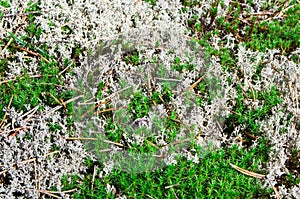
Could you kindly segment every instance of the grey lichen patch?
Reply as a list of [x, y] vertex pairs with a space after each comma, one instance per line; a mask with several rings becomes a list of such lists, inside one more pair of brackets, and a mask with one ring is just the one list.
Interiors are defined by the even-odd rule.
[[[83, 137], [94, 138], [86, 142], [87, 148], [97, 154], [101, 161], [113, 159], [117, 168], [127, 171], [142, 172], [160, 168], [167, 165], [163, 163], [165, 157], [177, 155], [188, 147], [201, 127], [201, 121], [190, 119], [198, 115], [202, 110], [197, 107], [197, 96], [193, 89], [200, 81], [206, 82], [208, 90], [206, 94], [210, 96], [211, 105], [207, 106], [213, 109], [206, 121], [211, 125], [205, 130], [210, 131], [209, 137], [213, 137], [213, 128], [217, 132], [216, 124], [222, 116], [220, 115], [221, 109], [219, 101], [223, 99], [222, 84], [216, 89], [217, 83], [212, 81], [218, 78], [219, 73], [210, 65], [201, 48], [184, 36], [184, 28], [179, 23], [174, 25], [178, 29], [169, 29], [167, 24], [172, 22], [164, 21], [165, 26], [160, 26], [161, 20], [152, 20], [151, 24], [140, 23], [138, 27], [122, 32], [114, 39], [106, 41], [100, 41], [99, 47], [92, 51], [89, 61], [78, 80], [80, 84], [78, 95], [85, 98], [75, 104], [75, 114], [78, 119], [76, 124]], [[117, 151], [113, 156], [111, 152], [103, 153], [109, 149]], [[174, 64], [180, 64], [180, 71], [173, 67]], [[147, 161], [152, 165], [147, 167]], [[109, 146], [107, 139], [112, 142]], [[158, 137], [163, 139], [158, 142]], [[98, 89], [101, 82], [101, 90]], [[148, 125], [136, 125], [146, 123]], [[149, 118], [147, 123], [145, 118]], [[164, 141], [163, 145], [159, 144]], [[214, 138], [213, 142], [217, 142]]]
[[[198, 163], [209, 162], [211, 157], [205, 159], [205, 154], [222, 146], [226, 150], [234, 145], [241, 147], [241, 152], [233, 157], [248, 160], [244, 166], [258, 167], [259, 172], [265, 172], [282, 197], [299, 198], [299, 95], [299, 37], [297, 33], [299, 13], [299, 7], [296, 1], [274, 2], [252, 1], [241, 3], [230, 1], [154, 1], [150, 4], [144, 1], [101, 1], [84, 1], [1, 1], [0, 6], [0, 117], [0, 198], [48, 198], [46, 190], [58, 190], [57, 195], [69, 198], [71, 194], [60, 192], [69, 186], [60, 182], [63, 175], [79, 175], [77, 183], [90, 182], [85, 163], [86, 156], [105, 165], [96, 177], [102, 180], [117, 169], [132, 173], [164, 168], [168, 165], [178, 166], [178, 156], [184, 156], [197, 165], [197, 171], [204, 169]], [[105, 192], [124, 198], [128, 190], [124, 191], [113, 182], [104, 182]], [[95, 137], [100, 140], [86, 145], [85, 139]], [[250, 158], [242, 153], [243, 149], [254, 151]], [[75, 99], [66, 91], [70, 89], [76, 90]], [[231, 170], [230, 180], [238, 174]], [[268, 182], [261, 187], [271, 187]], [[79, 194], [85, 194], [84, 190], [78, 190]], [[229, 154], [217, 162], [228, 158]], [[196, 153], [199, 146], [203, 149]]]

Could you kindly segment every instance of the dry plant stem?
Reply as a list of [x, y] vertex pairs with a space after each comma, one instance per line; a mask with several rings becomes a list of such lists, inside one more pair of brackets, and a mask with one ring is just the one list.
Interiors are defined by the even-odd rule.
[[[66, 139], [66, 141], [81, 140], [90, 140], [95, 141], [100, 139], [96, 138], [88, 138], [74, 137], [69, 137], [64, 139]], [[107, 143], [112, 144], [123, 147], [123, 144], [118, 143], [107, 140], [103, 140], [103, 142]]]
[[[93, 104], [93, 105], [95, 104], [102, 103], [104, 99], [105, 100], [109, 100], [109, 101], [119, 93], [130, 88], [132, 86], [127, 86], [129, 87], [126, 87], [114, 93], [113, 93], [107, 97], [103, 99], [98, 101], [93, 101], [92, 100], [96, 98], [94, 97], [93, 97], [79, 104], [82, 105], [80, 104], [86, 105]], [[90, 102], [91, 100], [92, 102]]]
[[163, 147], [168, 146], [170, 146], [180, 144], [184, 142], [190, 141], [190, 138], [186, 138], [186, 139], [181, 140], [167, 144], [163, 145]]
[[279, 193], [276, 188], [275, 186], [274, 188], [274, 186], [270, 181], [268, 178], [267, 179], [269, 183], [269, 185], [270, 183], [275, 193], [276, 197], [276, 199], [281, 199], [281, 197]]
[[229, 109], [230, 108], [223, 106], [225, 105], [221, 105], [222, 107], [223, 108], [236, 115], [240, 116], [242, 115], [238, 113]]
[[67, 108], [65, 106], [65, 104], [61, 103], [54, 95], [49, 92], [47, 93], [59, 104], [63, 105], [65, 107], [63, 108]]
[[[39, 182], [39, 170], [37, 168], [36, 160], [34, 160], [34, 168], [35, 174], [36, 186], [36, 190], [39, 190], [40, 189]], [[38, 197], [40, 197], [40, 193], [38, 193]]]
[[[153, 93], [152, 92], [153, 90], [151, 86], [151, 82], [153, 82], [152, 77], [150, 72], [148, 72], [148, 77], [147, 81], [148, 79], [147, 85], [149, 93], [151, 98], [153, 97]], [[157, 104], [153, 99], [152, 102], [156, 107], [157, 105]]]
[[296, 114], [298, 118], [299, 116], [299, 108], [298, 95], [296, 83], [297, 83], [297, 76], [295, 72], [294, 75], [294, 90], [295, 94], [296, 106]]
[[99, 150], [100, 153], [103, 153], [108, 152], [113, 150], [111, 149], [102, 149], [104, 150]]
[[55, 191], [41, 190], [35, 190], [38, 191], [46, 191], [50, 193], [57, 194], [63, 194], [73, 192], [77, 190], [77, 188], [73, 188], [75, 189], [71, 189], [66, 191]]
[[153, 96], [152, 91], [151, 85], [152, 77], [150, 73], [149, 71], [147, 76], [148, 78], [147, 77], [148, 82], [147, 80], [147, 85], [149, 92], [151, 98]]
[[46, 85], [53, 85], [57, 87], [64, 88], [71, 90], [73, 89], [74, 90], [79, 91], [79, 89], [70, 87], [57, 84], [49, 83], [37, 83], [35, 84]]
[[64, 102], [62, 98], [59, 98], [59, 100], [65, 109], [67, 108], [65, 103]]
[[28, 53], [41, 58], [42, 59], [47, 63], [50, 63], [49, 60], [48, 60], [41, 55], [35, 52], [29, 50], [25, 48], [16, 46], [16, 48], [18, 48]]
[[[13, 40], [13, 39], [12, 37], [4, 48], [0, 53], [0, 57], [2, 57], [2, 55], [4, 52], [6, 50]], [[28, 16], [23, 16], [21, 23], [20, 23], [18, 28], [17, 29], [14, 34], [15, 34], [20, 30], [21, 26], [25, 21], [27, 17]], [[16, 20], [18, 20], [19, 16], [17, 16]], [[23, 11], [25, 7], [23, 5]]]
[[[51, 113], [56, 111], [63, 107], [63, 105], [60, 105], [52, 109], [46, 113], [44, 114], [47, 115], [51, 114]], [[76, 97], [68, 100], [63, 103], [67, 104], [78, 99], [83, 97], [85, 95], [80, 95]]]
[[165, 187], [165, 189], [169, 189], [176, 186], [180, 186], [180, 184], [173, 184], [175, 185], [170, 185]]
[[9, 102], [8, 106], [6, 110], [3, 118], [0, 124], [0, 132], [3, 127], [4, 123], [4, 122], [6, 118], [9, 107], [10, 108], [12, 101], [12, 100], [14, 96], [12, 95]]
[[179, 199], [175, 192], [173, 188], [171, 188], [172, 192], [173, 192], [176, 199]]
[[[31, 126], [23, 126], [21, 127], [20, 127], [6, 131], [0, 131], [0, 134], [5, 134], [13, 132], [17, 132], [21, 130], [27, 129]], [[7, 137], [10, 137], [15, 133], [11, 134]], [[9, 125], [10, 124], [6, 125], [9, 126]]]
[[[5, 166], [9, 167], [9, 166], [13, 167], [23, 164], [25, 164], [36, 161], [37, 158], [33, 158], [19, 162], [15, 163], [13, 163], [10, 165], [0, 165], [0, 167], [5, 167]], [[55, 152], [51, 152], [44, 155], [46, 157], [50, 155], [52, 155], [57, 153], [60, 151], [53, 151]], [[9, 171], [8, 170], [4, 170], [0, 172], [0, 176], [1, 175], [5, 173]]]
[[69, 66], [68, 66], [60, 72], [59, 71], [58, 75], [61, 75], [68, 70], [71, 66], [70, 64]]
[[39, 106], [37, 106], [35, 107], [29, 111], [23, 114], [21, 117], [22, 118], [28, 115], [29, 114], [30, 114], [25, 120], [26, 122], [29, 121], [29, 120], [37, 110], [38, 110]]
[[103, 102], [101, 102], [93, 107], [92, 107], [81, 116], [82, 119], [86, 117], [88, 114], [89, 113], [92, 111], [93, 111], [98, 107], [103, 105], [104, 104], [109, 103], [107, 102], [111, 101], [111, 98]]
[[[4, 131], [2, 132], [0, 131], [1, 133], [0, 134], [10, 133], [11, 132], [15, 132], [11, 134], [7, 137], [11, 137], [16, 135], [20, 130], [24, 130], [29, 128], [31, 126], [22, 126], [15, 129], [13, 126], [13, 121], [11, 125], [14, 128], [8, 131]], [[26, 122], [30, 121], [32, 117], [39, 107], [40, 106], [36, 106], [36, 107], [27, 112], [20, 117], [21, 118], [22, 118], [28, 115], [29, 114], [30, 114], [25, 120], [24, 118], [24, 122]], [[6, 127], [7, 127], [11, 124], [7, 124]]]
[[[4, 83], [8, 83], [9, 82], [18, 80], [18, 78], [23, 79], [26, 77], [24, 76], [19, 76], [11, 79], [0, 81], [0, 85]], [[39, 78], [44, 76], [42, 75], [32, 75], [27, 77], [31, 78]], [[52, 77], [54, 75], [48, 75], [48, 77]]]
[[180, 82], [181, 84], [182, 80], [175, 79], [161, 78], [156, 77], [155, 79], [158, 80], [166, 81], [179, 82]]
[[43, 190], [34, 190], [39, 193], [43, 193], [50, 196], [58, 199], [62, 199], [63, 198], [54, 194], [49, 191]]
[[237, 166], [230, 163], [229, 163], [231, 167], [242, 173], [246, 175], [260, 179], [267, 179], [271, 185], [276, 195], [276, 198], [279, 199], [281, 198], [277, 190], [276, 189], [269, 180], [268, 180], [266, 175], [264, 175], [252, 172], [241, 168]]
[[237, 170], [246, 175], [257, 178], [262, 179], [266, 178], [266, 175], [264, 175], [252, 172], [241, 168], [237, 166], [230, 163], [229, 163], [231, 167]]
[[[11, 134], [7, 137], [9, 138], [16, 135], [19, 131], [27, 129], [32, 126], [23, 126], [16, 128], [14, 128], [13, 123], [13, 122], [10, 124], [7, 124], [6, 127], [9, 127], [7, 126], [11, 125], [13, 129], [7, 131], [3, 131], [1, 132], [0, 130], [0, 134], [4, 134], [12, 132], [15, 132]], [[30, 114], [25, 120], [24, 118], [24, 122], [26, 122], [30, 121], [32, 117], [37, 110], [39, 106], [38, 106], [34, 108], [21, 116], [20, 118], [22, 118], [29, 114]]]
[[243, 139], [240, 137], [235, 138], [241, 142], [241, 143], [245, 143], [247, 141]]
[[175, 192], [173, 188], [173, 187], [180, 186], [180, 184], [173, 184], [175, 185], [170, 185], [165, 187], [165, 189], [171, 189], [171, 190], [173, 193], [176, 199], [178, 199], [178, 197]]
[[255, 93], [253, 88], [252, 85], [246, 77], [245, 79], [247, 82], [251, 90], [253, 97], [254, 100], [256, 100]]
[[159, 147], [153, 143], [148, 140], [145, 140], [146, 142], [150, 144], [157, 149], [159, 149]]
[[123, 107], [117, 108], [111, 108], [103, 110], [97, 111], [96, 114], [99, 114], [111, 111], [123, 109], [128, 107], [124, 106]]
[[[36, 56], [40, 56], [42, 59], [48, 63], [51, 63], [48, 60], [41, 55], [26, 49], [27, 48], [21, 48], [16, 46], [16, 48], [18, 48], [28, 53]], [[21, 26], [25, 21], [27, 19], [27, 15], [24, 16], [24, 14], [21, 22], [19, 25], [19, 26], [15, 32], [14, 35], [20, 30]], [[8, 47], [14, 39], [12, 38], [11, 38], [5, 47], [0, 54], [0, 58], [1, 57], [3, 53]], [[24, 12], [26, 4], [24, 4], [22, 8], [22, 12]], [[16, 21], [17, 19], [18, 21], [18, 19], [20, 15], [17, 15]]]
[[245, 132], [245, 134], [251, 138], [251, 139], [255, 140], [259, 139], [258, 138], [248, 132]]
[[[158, 95], [161, 101], [165, 104], [165, 102], [161, 95], [159, 93]], [[157, 90], [155, 86], [154, 87], [155, 91], [158, 93], [160, 92], [157, 92]], [[153, 80], [151, 80], [152, 84], [155, 85]]]
[[[290, 83], [290, 80], [288, 76], [287, 75], [283, 75], [283, 76], [285, 79], [288, 86], [288, 88], [290, 93], [289, 97], [290, 96], [291, 101], [294, 101], [292, 94], [292, 93], [291, 89], [292, 90], [289, 81]], [[270, 67], [276, 71], [276, 72], [280, 74], [280, 71], [273, 65]]]
[[239, 86], [240, 86], [243, 92], [244, 96], [248, 99], [248, 97], [246, 91], [242, 85], [239, 77], [237, 76]]
[[54, 191], [42, 190], [38, 189], [34, 190], [31, 191], [35, 191], [39, 193], [43, 193], [53, 197], [56, 198], [62, 199], [60, 198], [63, 198], [54, 194], [61, 194], [73, 192], [77, 190], [77, 188], [75, 188], [70, 190], [64, 191]]
[[19, 130], [25, 130], [29, 128], [31, 126], [24, 126], [22, 127], [21, 127], [17, 130], [13, 131], [15, 132], [11, 134], [7, 137], [10, 138], [16, 135], [21, 131]]
[[97, 138], [88, 138], [74, 137], [69, 137], [64, 139], [66, 139], [66, 141], [82, 140], [95, 140], [95, 141], [99, 139]]
[[168, 119], [183, 125], [183, 123], [179, 120], [173, 119], [169, 117], [165, 117]]
[[192, 89], [199, 83], [203, 80], [206, 75], [205, 73], [202, 77], [201, 77], [194, 83], [189, 87], [188, 86], [187, 90], [180, 94], [180, 98], [181, 97], [187, 92]]
[[286, 0], [284, 3], [283, 1], [283, 6], [282, 4], [281, 2], [280, 5], [282, 5], [283, 7], [282, 9], [278, 10], [272, 14], [269, 18], [265, 19], [265, 21], [268, 21], [272, 19], [278, 15], [284, 13], [282, 12], [286, 10], [283, 8], [286, 7], [286, 5], [289, 1], [290, 0]]
[[216, 121], [216, 122], [221, 133], [223, 133], [223, 129], [218, 121]]
[[122, 147], [125, 145], [118, 143], [107, 140], [104, 140], [104, 142], [111, 144], [112, 144]]
[[145, 195], [152, 199], [155, 199], [153, 197], [148, 194]]
[[97, 168], [95, 164], [94, 167], [94, 169], [93, 174], [91, 186], [91, 190], [94, 190], [94, 185], [95, 177], [97, 172]]
[[39, 14], [39, 12], [36, 12], [32, 11], [32, 12], [20, 14], [8, 14], [1, 16], [4, 18], [12, 17], [16, 16], [20, 17], [18, 16], [27, 16], [31, 14]]

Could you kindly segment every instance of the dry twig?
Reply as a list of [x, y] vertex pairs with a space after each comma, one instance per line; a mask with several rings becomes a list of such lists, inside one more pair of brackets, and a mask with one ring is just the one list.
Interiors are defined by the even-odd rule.
[[[267, 176], [265, 175], [260, 174], [246, 170], [239, 167], [230, 163], [229, 163], [231, 167], [242, 173], [246, 175], [260, 179], [267, 179]], [[271, 185], [276, 195], [276, 198], [279, 199], [281, 198], [277, 190], [272, 184], [272, 183], [269, 182]]]

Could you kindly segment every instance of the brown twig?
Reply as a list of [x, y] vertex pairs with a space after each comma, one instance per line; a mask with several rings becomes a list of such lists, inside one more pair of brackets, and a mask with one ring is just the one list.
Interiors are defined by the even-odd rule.
[[60, 84], [48, 83], [43, 82], [41, 83], [37, 83], [35, 84], [48, 85], [53, 85], [57, 87], [69, 89], [71, 90], [72, 89], [77, 91], [81, 91], [79, 89], [67, 86], [59, 85]]
[[163, 145], [165, 147], [166, 146], [170, 146], [180, 144], [184, 142], [186, 142], [190, 140], [190, 138], [185, 138], [185, 139], [177, 141], [167, 144]]
[[82, 140], [90, 140], [95, 141], [99, 139], [97, 138], [90, 138], [76, 137], [69, 137], [64, 139], [67, 141]]
[[[58, 110], [64, 106], [62, 105], [60, 105], [52, 109], [46, 113], [45, 114], [45, 115], [49, 115], [49, 114]], [[80, 98], [84, 96], [85, 95], [81, 95], [77, 96], [64, 102], [66, 104], [67, 104]]]
[[62, 199], [63, 198], [54, 194], [49, 191], [45, 190], [34, 190], [39, 193], [43, 193], [50, 196], [58, 199]]
[[245, 134], [249, 137], [254, 140], [257, 140], [258, 138], [248, 132], [245, 132]]
[[91, 190], [94, 190], [94, 185], [95, 177], [97, 172], [97, 168], [95, 164], [94, 167], [94, 169], [93, 174], [91, 186]]
[[[290, 95], [289, 96], [292, 101], [295, 101], [293, 99], [291, 86], [289, 82], [290, 82], [290, 78], [286, 75], [284, 74], [283, 76], [286, 81], [286, 82], [288, 86], [289, 92], [290, 90]], [[280, 74], [280, 70], [279, 70], [273, 65], [271, 65], [271, 68], [276, 71], [276, 72]]]
[[1, 125], [4, 125], [4, 122], [6, 118], [8, 110], [10, 107], [12, 102], [13, 96], [13, 94], [10, 99], [9, 103], [4, 115], [2, 120], [0, 124], [0, 130], [4, 127]]
[[174, 184], [172, 185], [166, 186], [165, 189], [169, 189], [176, 186], [180, 186], [180, 184]]
[[[81, 118], [83, 118], [87, 116], [89, 112], [93, 111], [94, 110], [98, 107], [103, 105], [104, 104], [109, 103], [107, 102], [111, 101], [111, 98], [109, 98], [109, 99], [103, 102], [101, 102], [98, 104], [92, 107], [81, 116]], [[106, 110], [108, 111], [103, 111], [106, 112], [111, 110]]]
[[184, 92], [180, 94], [180, 98], [181, 97], [187, 92], [192, 89], [199, 83], [203, 80], [206, 75], [205, 73], [202, 77], [201, 77], [194, 83], [184, 91]]
[[62, 197], [55, 195], [56, 194], [61, 194], [73, 192], [77, 190], [77, 188], [75, 188], [70, 190], [64, 191], [56, 191], [40, 190], [41, 189], [32, 190], [40, 193], [43, 193], [53, 197], [61, 199]]
[[35, 107], [22, 115], [21, 117], [20, 115], [20, 118], [24, 118], [25, 116], [30, 115], [25, 119], [23, 120], [26, 122], [30, 120], [30, 119], [38, 109], [40, 107], [38, 106]]
[[[240, 172], [246, 175], [260, 179], [264, 179], [268, 180], [266, 175], [260, 174], [246, 170], [239, 167], [230, 163], [229, 164], [230, 166]], [[269, 180], [269, 184], [270, 183], [276, 195], [276, 198], [279, 199], [281, 198], [277, 190], [272, 184], [272, 182], [271, 184]]]
[[97, 111], [96, 114], [100, 114], [106, 112], [117, 110], [123, 109], [128, 107], [124, 106], [123, 107], [115, 108], [111, 108], [103, 110]]
[[262, 179], [266, 178], [266, 175], [264, 175], [253, 172], [243, 169], [237, 166], [230, 163], [229, 164], [230, 166], [240, 172], [246, 175], [257, 178]]
[[50, 63], [49, 60], [48, 60], [38, 53], [34, 52], [23, 47], [15, 46], [15, 47], [28, 53], [35, 56], [39, 57], [45, 61], [46, 63]]
[[[23, 79], [25, 78], [24, 74], [23, 76], [19, 76], [11, 79], [0, 81], [0, 85], [4, 83], [8, 83], [9, 82], [18, 80], [18, 78]], [[27, 77], [31, 78], [36, 78], [43, 77], [43, 75], [32, 75]], [[48, 77], [52, 77], [54, 75], [48, 75]]]
[[[5, 131], [0, 131], [0, 134], [4, 134], [12, 132], [14, 132], [29, 128], [30, 127], [25, 126], [21, 126], [23, 127], [20, 127], [13, 129]], [[9, 137], [13, 135], [11, 133], [11, 135]]]
[[[11, 137], [14, 136], [21, 130], [27, 129], [31, 126], [22, 126], [15, 129], [13, 126], [13, 122], [11, 125], [12, 125], [13, 129], [6, 131], [1, 132], [0, 134], [10, 133], [11, 132], [15, 132], [11, 134], [7, 137]], [[22, 118], [23, 118], [28, 115], [30, 115], [25, 119], [24, 120], [24, 122], [26, 122], [30, 121], [32, 117], [37, 110], [39, 106], [36, 106], [36, 107], [27, 112], [21, 116], [19, 117]], [[6, 126], [6, 127], [10, 125], [9, 124], [7, 125]]]
[[[4, 48], [0, 53], [0, 58], [4, 52], [10, 45], [14, 39], [12, 37]], [[15, 32], [15, 34], [20, 30], [21, 26], [25, 21], [27, 17], [28, 16], [23, 16], [21, 23], [20, 22], [19, 26]], [[18, 20], [19, 16], [15, 19]], [[23, 11], [25, 7], [23, 5]]]
[[161, 95], [160, 96], [159, 92], [157, 92], [157, 88], [156, 90], [155, 84], [153, 80], [151, 80], [151, 81], [154, 86], [154, 88], [153, 86], [154, 90], [158, 93], [158, 95], [161, 101], [165, 104], [165, 102]]
[[244, 79], [247, 81], [247, 82], [251, 90], [253, 97], [254, 100], [256, 100], [255, 93], [251, 83], [249, 82], [247, 78]]
[[20, 132], [18, 131], [24, 130], [29, 128], [29, 126], [24, 126], [20, 127], [16, 129], [11, 130], [10, 132], [13, 131], [13, 133], [8, 135], [8, 138], [10, 138], [18, 134]]
[[64, 104], [55, 97], [52, 93], [48, 92], [48, 93], [57, 103], [61, 105], [65, 108], [66, 108], [65, 104]]
[[[97, 138], [93, 138], [79, 137], [69, 137], [64, 139], [66, 139], [66, 141], [83, 140], [89, 140], [93, 141], [100, 140]], [[103, 140], [103, 142], [116, 145], [122, 147], [123, 147], [123, 144], [118, 143], [107, 140]]]
[[[40, 185], [39, 187], [40, 184], [39, 183], [39, 170], [37, 168], [36, 159], [34, 162], [35, 179], [36, 183], [36, 190], [39, 190], [40, 189]], [[40, 193], [38, 193], [38, 199], [40, 197]]]
[[[10, 165], [0, 165], [0, 167], [5, 167], [5, 166], [9, 167], [10, 166], [14, 167], [19, 165], [24, 164], [30, 163], [36, 161], [37, 158], [33, 158], [19, 162], [13, 163]], [[50, 155], [58, 153], [60, 151], [53, 151], [55, 152], [51, 152], [44, 155], [46, 157]], [[0, 172], [0, 175], [5, 173], [9, 171], [8, 170], [4, 170]]]

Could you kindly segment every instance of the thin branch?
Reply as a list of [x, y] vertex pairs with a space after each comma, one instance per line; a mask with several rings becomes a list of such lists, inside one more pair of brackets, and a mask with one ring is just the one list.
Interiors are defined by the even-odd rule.
[[[69, 137], [64, 139], [66, 139], [66, 141], [81, 140], [89, 140], [93, 141], [100, 140], [97, 138], [93, 138], [79, 137]], [[107, 143], [112, 144], [123, 147], [123, 144], [118, 143], [107, 140], [103, 140], [103, 142]], [[106, 150], [108, 150], [107, 148]]]
[[[13, 40], [13, 39], [12, 37], [4, 48], [0, 53], [0, 57], [1, 57], [5, 50], [9, 47]], [[15, 34], [20, 30], [21, 26], [25, 21], [27, 17], [28, 16], [23, 16], [21, 23], [20, 22], [19, 26], [15, 32]], [[19, 16], [15, 19], [18, 20]], [[25, 7], [23, 5], [23, 11]], [[26, 5], [25, 3], [24, 5]]]
[[249, 176], [257, 178], [262, 179], [266, 178], [266, 175], [264, 175], [253, 172], [243, 169], [237, 166], [230, 163], [229, 163], [231, 167], [244, 174]]
[[2, 120], [0, 124], [0, 131], [2, 129], [2, 125], [3, 125], [7, 115], [8, 109], [10, 108], [12, 101], [12, 100], [14, 96], [12, 95], [10, 99], [9, 103], [4, 115]]
[[77, 191], [77, 188], [75, 188], [70, 190], [64, 191], [56, 191], [42, 190], [38, 189], [34, 190], [30, 189], [33, 191], [36, 191], [37, 192], [46, 194], [53, 197], [61, 199], [62, 197], [55, 195], [56, 194], [63, 194], [72, 192]]
[[94, 167], [94, 169], [93, 174], [91, 186], [91, 190], [94, 190], [94, 185], [95, 177], [97, 172], [97, 168], [95, 164]]
[[[10, 164], [12, 165], [0, 165], [0, 167], [14, 167], [19, 165], [24, 164], [30, 163], [36, 161], [37, 158], [33, 158], [19, 162], [13, 163]], [[50, 155], [52, 155], [60, 152], [58, 151], [53, 151], [55, 152], [51, 152], [44, 155], [44, 157], [46, 157]], [[5, 173], [9, 171], [8, 170], [4, 170], [0, 172], [0, 175]]]
[[63, 198], [54, 194], [49, 191], [45, 190], [34, 190], [39, 193], [43, 193], [47, 195], [51, 196], [55, 198], [61, 199]]
[[49, 60], [48, 60], [44, 57], [42, 57], [44, 56], [40, 54], [27, 49], [22, 47], [15, 46], [16, 48], [20, 48], [19, 49], [24, 51], [35, 56], [39, 57], [45, 61], [46, 63], [50, 63]]
[[172, 185], [166, 186], [165, 189], [169, 189], [176, 186], [180, 186], [180, 184], [174, 184]]
[[[75, 97], [64, 102], [65, 104], [65, 105], [71, 102], [83, 97], [85, 95], [80, 95], [76, 97]], [[64, 106], [62, 105], [60, 105], [52, 109], [46, 113], [45, 114], [45, 115], [49, 115], [49, 114], [58, 110]]]
[[[19, 76], [11, 79], [0, 81], [0, 85], [4, 83], [8, 83], [9, 82], [18, 80], [18, 78], [23, 79], [26, 77], [24, 76]], [[27, 77], [31, 78], [39, 78], [44, 76], [42, 75], [32, 75]], [[54, 76], [52, 75], [48, 75], [48, 77]]]
[[180, 94], [180, 98], [181, 97], [187, 92], [192, 89], [199, 83], [203, 80], [206, 75], [205, 73], [202, 77], [201, 77], [194, 83], [184, 91], [184, 92]]

